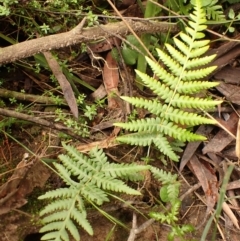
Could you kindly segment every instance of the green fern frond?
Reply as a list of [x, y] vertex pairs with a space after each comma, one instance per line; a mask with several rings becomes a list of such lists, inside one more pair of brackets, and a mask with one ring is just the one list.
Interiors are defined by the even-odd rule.
[[104, 202], [108, 202], [109, 200], [107, 193], [99, 188], [92, 184], [88, 184], [88, 185], [82, 187], [81, 190], [81, 195], [87, 200], [89, 200], [98, 205], [102, 205]]
[[169, 172], [164, 171], [160, 169], [154, 167], [150, 167], [152, 168], [150, 169], [153, 174], [154, 177], [162, 183], [164, 190], [168, 191], [167, 192], [167, 195], [169, 200], [172, 204], [175, 203], [176, 200], [178, 200], [180, 186], [180, 182], [178, 181], [177, 180], [177, 176], [176, 174], [174, 175]]
[[[215, 21], [227, 20], [226, 19], [226, 18], [221, 5], [215, 5], [216, 3], [216, 1], [212, 1], [212, 3], [211, 3], [207, 6], [205, 8], [207, 19], [211, 19]], [[240, 1], [235, 1], [238, 2]]]
[[177, 181], [178, 176], [175, 174], [170, 173], [172, 172], [167, 172], [161, 169], [159, 169], [155, 167], [151, 167], [150, 169], [154, 177], [165, 185], [167, 184], [174, 183]]
[[121, 176], [122, 178], [123, 179], [133, 181], [139, 181], [143, 180], [144, 177], [138, 173], [147, 169], [145, 168], [147, 167], [139, 165], [137, 166], [134, 164], [123, 164], [125, 163], [118, 164], [112, 163], [105, 167], [104, 166], [103, 172], [104, 172], [106, 176], [118, 177]]
[[154, 61], [147, 57], [146, 59], [155, 76], [155, 78], [136, 70], [136, 74], [141, 78], [144, 85], [153, 91], [158, 97], [151, 100], [142, 98], [128, 97], [121, 97], [126, 101], [137, 107], [144, 108], [153, 114], [151, 117], [126, 123], [115, 123], [115, 125], [136, 133], [118, 137], [117, 140], [130, 144], [144, 146], [154, 144], [162, 152], [176, 162], [178, 157], [169, 141], [169, 137], [182, 141], [189, 141], [204, 140], [205, 138], [194, 134], [187, 130], [186, 127], [202, 124], [214, 124], [215, 122], [204, 117], [194, 112], [194, 109], [201, 110], [206, 110], [215, 106], [222, 102], [218, 101], [196, 97], [194, 95], [199, 92], [216, 86], [218, 82], [208, 82], [203, 80], [216, 69], [216, 66], [210, 66], [206, 67], [215, 57], [215, 55], [207, 56], [203, 56], [209, 48], [209, 40], [203, 39], [206, 35], [202, 32], [207, 28], [205, 16], [205, 12], [202, 7], [200, 0], [196, 0], [193, 13], [190, 16], [185, 32], [181, 32], [178, 38], [174, 38], [175, 47], [166, 43], [167, 53], [157, 48], [157, 53], [162, 64]]
[[73, 146], [65, 145], [63, 142], [63, 146], [68, 153], [59, 155], [61, 163], [53, 163], [62, 179], [69, 187], [57, 189], [57, 190], [50, 191], [39, 197], [39, 199], [50, 199], [51, 201], [40, 213], [44, 225], [40, 232], [49, 232], [43, 236], [42, 240], [66, 241], [70, 240], [70, 235], [77, 241], [81, 239], [77, 227], [79, 225], [87, 231], [90, 235], [94, 234], [92, 228], [87, 219], [86, 209], [84, 204], [86, 200], [97, 205], [101, 205], [105, 202], [109, 201], [108, 192], [112, 191], [117, 192], [121, 192], [133, 195], [140, 195], [140, 192], [130, 187], [121, 180], [119, 179], [132, 180], [140, 180], [142, 177], [140, 171], [147, 170], [151, 167], [145, 165], [129, 164], [113, 164], [108, 162], [106, 156], [103, 151], [95, 148], [90, 151], [89, 155], [85, 155], [79, 152]]
[[[131, 131], [147, 132], [147, 131], [155, 133], [162, 133], [171, 137], [173, 137], [181, 141], [206, 140], [205, 139], [205, 138], [199, 135], [192, 133], [189, 131], [180, 127], [169, 121], [167, 121], [161, 122], [161, 118], [149, 118], [145, 119], [142, 119], [125, 123], [116, 123], [116, 126], [118, 126]], [[120, 140], [121, 137], [117, 139]], [[131, 137], [130, 134], [129, 137]]]
[[165, 155], [169, 157], [170, 159], [174, 161], [178, 161], [179, 157], [175, 152], [173, 148], [170, 144], [169, 140], [164, 136], [160, 134], [158, 134], [158, 136], [157, 134], [153, 140], [153, 142], [158, 149]]
[[[214, 87], [218, 85], [219, 84], [215, 82], [201, 81], [197, 81], [185, 82], [181, 81], [179, 85], [178, 92], [180, 94], [195, 94], [193, 93], [198, 92], [205, 89], [209, 89]], [[173, 85], [172, 87], [174, 87]]]

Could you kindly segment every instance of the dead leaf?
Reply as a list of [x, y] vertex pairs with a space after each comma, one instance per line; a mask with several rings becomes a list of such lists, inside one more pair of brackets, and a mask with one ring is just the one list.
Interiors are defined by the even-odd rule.
[[193, 172], [196, 176], [199, 181], [200, 182], [205, 194], [207, 207], [207, 213], [209, 213], [213, 208], [218, 199], [218, 182], [217, 177], [213, 169], [210, 164], [204, 161], [200, 161], [196, 155], [193, 155], [188, 164], [189, 167]]
[[22, 160], [18, 165], [15, 170], [13, 174], [5, 184], [0, 187], [0, 215], [8, 212], [15, 208], [18, 208], [22, 206], [27, 203], [26, 196], [31, 193], [34, 187], [43, 187], [46, 181], [50, 175], [49, 169], [38, 160], [29, 162], [25, 161], [27, 160]]
[[65, 76], [62, 71], [61, 68], [56, 60], [52, 55], [50, 52], [45, 52], [43, 53], [48, 63], [48, 64], [59, 83], [63, 92], [64, 97], [67, 102], [70, 109], [71, 109], [72, 113], [75, 118], [78, 118], [78, 108], [77, 103], [75, 98], [74, 93], [72, 89], [70, 84]]
[[90, 151], [93, 147], [103, 148], [107, 148], [119, 145], [116, 141], [116, 137], [109, 137], [103, 140], [94, 142], [87, 144], [79, 145], [76, 149], [81, 152], [86, 152]]
[[[197, 149], [202, 142], [198, 141], [194, 142], [189, 142], [186, 147], [184, 151], [183, 155], [181, 159], [180, 168], [179, 167], [180, 172], [181, 172], [190, 159], [195, 153]], [[213, 130], [213, 126], [211, 126], [201, 125], [195, 133], [201, 135], [206, 136]]]
[[236, 113], [234, 112], [232, 112], [228, 121], [224, 121], [220, 119], [216, 119], [221, 125], [224, 129], [220, 129], [217, 134], [213, 137], [203, 149], [202, 152], [203, 154], [210, 153], [208, 152], [216, 153], [220, 152], [232, 142], [235, 138], [227, 133], [226, 130], [228, 130], [228, 132], [235, 134], [236, 132], [238, 120], [239, 119]]
[[240, 180], [236, 180], [236, 181], [229, 182], [227, 185], [227, 189], [226, 187], [227, 190], [238, 189], [240, 188]]
[[239, 229], [238, 221], [236, 217], [232, 211], [229, 206], [226, 202], [223, 202], [222, 207], [223, 210], [228, 216], [236, 228]]
[[220, 80], [224, 80], [225, 83], [230, 84], [234, 84], [239, 85], [240, 83], [240, 68], [236, 68], [231, 66], [226, 66], [214, 75], [214, 79]]
[[103, 74], [103, 79], [105, 88], [108, 95], [108, 107], [111, 109], [120, 108], [121, 106], [121, 101], [119, 97], [118, 88], [119, 78], [119, 74], [118, 69], [117, 62], [112, 56], [111, 52], [109, 52], [106, 57], [104, 65]]
[[217, 90], [225, 96], [227, 100], [235, 104], [236, 104], [240, 105], [240, 87], [236, 85], [228, 84], [227, 84], [223, 82], [218, 82], [221, 83], [217, 86], [216, 87]]

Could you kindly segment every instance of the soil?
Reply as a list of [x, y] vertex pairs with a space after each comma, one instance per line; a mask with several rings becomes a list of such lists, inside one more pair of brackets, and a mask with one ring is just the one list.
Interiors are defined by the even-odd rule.
[[[50, 172], [48, 178], [43, 179], [43, 168], [40, 176], [34, 171], [32, 171], [37, 178], [42, 182], [29, 193], [26, 196], [26, 204], [18, 208], [14, 208], [7, 213], [1, 215], [0, 232], [1, 234], [0, 241], [30, 241], [40, 240], [41, 236], [38, 232], [41, 225], [38, 215], [39, 210], [43, 207], [44, 203], [37, 199], [38, 196], [52, 188], [60, 187], [62, 185], [61, 180], [55, 175]], [[89, 236], [85, 231], [80, 229], [81, 240], [88, 241], [105, 241], [103, 240], [119, 241], [128, 240], [130, 232], [132, 226], [133, 210], [120, 205], [113, 200], [102, 208], [107, 212], [124, 225], [124, 227], [109, 220], [97, 211], [90, 209], [88, 213], [89, 220], [94, 229], [94, 236]], [[48, 157], [55, 158], [59, 150], [58, 146], [59, 140], [53, 140], [53, 134], [43, 128], [33, 135], [31, 134], [25, 135], [25, 131], [13, 132], [16, 139], [21, 140], [21, 143], [26, 145], [29, 149], [35, 153], [39, 153], [40, 157]], [[179, 219], [179, 223], [184, 224], [191, 224], [196, 227], [204, 218], [206, 214], [206, 206], [201, 203], [195, 195], [192, 193], [183, 200]], [[137, 222], [138, 226], [147, 221], [148, 212], [153, 209], [153, 201], [150, 196], [157, 195], [159, 189], [158, 184], [150, 180], [143, 196], [136, 208], [145, 216], [137, 213]], [[0, 147], [5, 150], [1, 157], [2, 162], [1, 166], [5, 165], [14, 167], [21, 159], [26, 150], [15, 142], [7, 138]], [[142, 241], [167, 240], [167, 236], [171, 228], [156, 222], [138, 235], [135, 240]], [[200, 240], [205, 224], [186, 238], [186, 240]], [[184, 176], [191, 183], [196, 181], [195, 177], [190, 172], [186, 172]], [[116, 148], [109, 149], [109, 154], [120, 155]], [[219, 224], [223, 229], [229, 232], [233, 235], [233, 230], [223, 227], [220, 220]], [[182, 193], [186, 192], [187, 186], [182, 185]], [[40, 162], [37, 171], [45, 166]], [[216, 240], [222, 240], [218, 234]], [[127, 149], [122, 149], [122, 152], [126, 153]], [[211, 231], [208, 236], [211, 241]], [[236, 237], [240, 238], [239, 234], [235, 233]], [[50, 145], [50, 138], [54, 145]], [[6, 181], [6, 175], [2, 182]], [[135, 154], [131, 152], [130, 156]]]

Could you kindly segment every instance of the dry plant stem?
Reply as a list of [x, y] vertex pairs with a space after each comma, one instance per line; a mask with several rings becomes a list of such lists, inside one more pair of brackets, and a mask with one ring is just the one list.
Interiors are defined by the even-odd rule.
[[127, 27], [134, 36], [138, 41], [146, 52], [150, 58], [154, 61], [155, 61], [155, 59], [148, 49], [144, 44], [141, 39], [140, 39], [132, 28], [129, 24], [128, 21], [125, 20], [122, 15], [117, 9], [113, 3], [112, 4], [111, 0], [107, 0], [108, 2], [117, 14], [122, 20], [126, 25]]
[[[0, 48], [0, 65], [3, 64], [13, 62], [20, 59], [29, 57], [41, 52], [49, 51], [53, 49], [59, 49], [64, 47], [73, 45], [81, 43], [86, 43], [98, 40], [105, 39], [111, 36], [110, 32], [114, 35], [126, 36], [132, 32], [128, 28], [124, 22], [118, 22], [116, 23], [110, 23], [106, 25], [101, 25], [101, 29], [97, 26], [89, 28], [85, 28], [81, 30], [82, 26], [81, 23], [75, 27], [75, 28], [68, 32], [52, 35], [31, 40], [20, 43], [4, 48]], [[128, 24], [136, 34], [147, 33], [166, 32], [170, 31], [174, 32], [178, 31], [176, 24], [161, 22], [148, 21], [146, 22], [140, 21], [136, 21], [128, 20], [127, 22]]]
[[[56, 104], [56, 103], [53, 98], [45, 96], [41, 96], [30, 94], [23, 93], [14, 91], [7, 90], [5, 89], [1, 89], [0, 87], [0, 97], [5, 98], [14, 98], [18, 100], [26, 101], [30, 102], [46, 104]], [[66, 103], [63, 99], [63, 103], [65, 103], [66, 105]]]
[[39, 117], [36, 117], [21, 113], [14, 111], [1, 108], [0, 109], [0, 115], [11, 117], [27, 121], [31, 122], [47, 127], [61, 131], [77, 139], [82, 139], [78, 136], [68, 128], [67, 127], [60, 124], [55, 123], [48, 121], [44, 119], [40, 119]]

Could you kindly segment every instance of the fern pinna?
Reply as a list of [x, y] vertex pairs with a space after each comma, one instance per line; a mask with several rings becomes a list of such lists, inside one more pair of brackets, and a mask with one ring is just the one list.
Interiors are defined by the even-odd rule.
[[96, 148], [92, 149], [88, 155], [84, 155], [76, 150], [74, 147], [63, 144], [63, 146], [68, 153], [59, 156], [61, 163], [54, 163], [55, 168], [57, 169], [58, 173], [68, 187], [55, 190], [50, 191], [39, 197], [39, 199], [51, 199], [50, 203], [40, 212], [44, 225], [40, 232], [47, 232], [42, 238], [42, 240], [61, 241], [66, 241], [70, 240], [70, 234], [76, 241], [80, 240], [80, 236], [77, 227], [80, 226], [84, 229], [91, 235], [94, 233], [91, 226], [87, 219], [87, 213], [84, 204], [86, 201], [95, 205], [101, 205], [109, 200], [107, 191], [122, 192], [132, 195], [140, 195], [141, 193], [127, 186], [120, 178], [125, 180], [138, 181], [143, 179], [143, 175], [138, 172], [149, 169], [148, 166], [133, 164], [121, 164], [109, 163], [103, 151]]
[[205, 81], [202, 79], [208, 75], [217, 67], [213, 66], [209, 67], [204, 67], [214, 59], [215, 55], [201, 57], [209, 49], [209, 40], [205, 40], [203, 31], [206, 27], [205, 13], [202, 8], [200, 0], [196, 0], [193, 13], [191, 14], [185, 31], [179, 34], [180, 38], [174, 38], [175, 47], [169, 44], [165, 44], [168, 53], [161, 50], [157, 49], [158, 56], [165, 66], [165, 67], [146, 57], [148, 63], [156, 77], [151, 77], [146, 74], [136, 70], [137, 75], [142, 79], [143, 83], [155, 93], [159, 98], [149, 99], [134, 97], [122, 97], [122, 99], [137, 107], [144, 108], [152, 113], [154, 117], [137, 120], [126, 123], [115, 123], [115, 125], [127, 130], [136, 132], [116, 138], [118, 141], [134, 145], [147, 146], [154, 144], [164, 154], [174, 161], [178, 161], [179, 158], [175, 152], [176, 142], [169, 140], [174, 139], [179, 142], [204, 140], [204, 137], [193, 133], [185, 128], [188, 127], [203, 124], [213, 124], [215, 122], [198, 114], [194, 113], [194, 109], [208, 109], [222, 102], [213, 100], [195, 97], [196, 94], [202, 90], [215, 87], [218, 83]]

